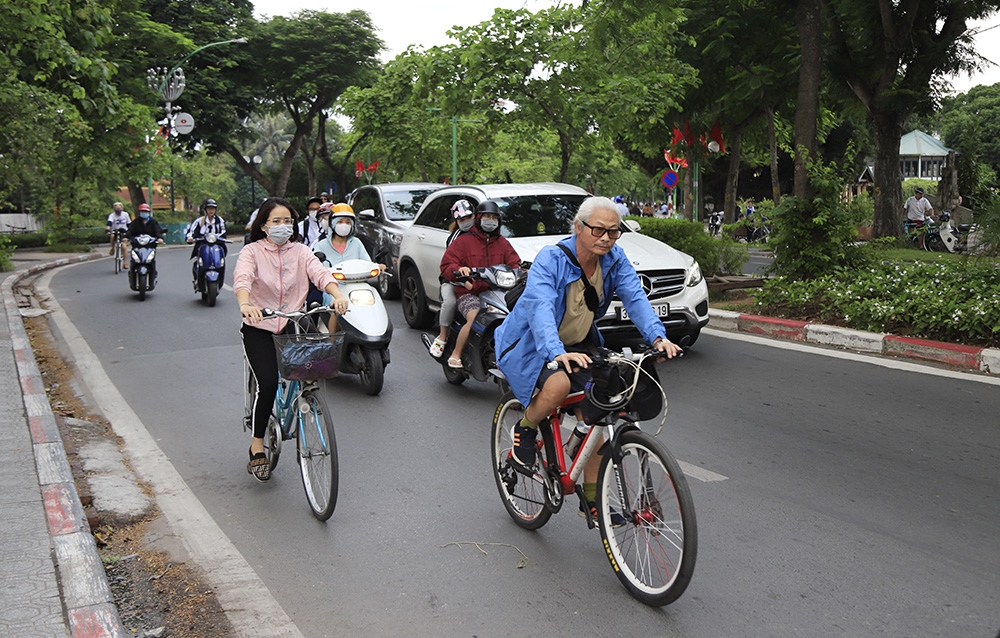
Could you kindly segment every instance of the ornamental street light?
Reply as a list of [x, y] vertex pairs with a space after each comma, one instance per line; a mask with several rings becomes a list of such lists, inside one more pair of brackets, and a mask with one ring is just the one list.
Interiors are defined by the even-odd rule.
[[[158, 99], [163, 99], [166, 116], [163, 122], [165, 140], [174, 132], [174, 110], [180, 110], [172, 105], [182, 94], [186, 86], [186, 82], [182, 66], [185, 62], [199, 52], [210, 47], [233, 43], [247, 43], [247, 38], [239, 38], [209, 43], [197, 48], [171, 67], [155, 67], [147, 70], [147, 87], [156, 92]], [[149, 198], [152, 202], [152, 175], [149, 177]], [[171, 192], [171, 204], [173, 212], [173, 192]], [[174, 185], [171, 180], [171, 191]]]
[[[261, 165], [262, 159], [260, 155], [254, 155], [253, 157], [243, 156], [244, 161], [248, 164], [252, 164], [253, 171], [257, 171], [257, 166]], [[256, 205], [255, 185], [256, 180], [252, 172], [249, 176], [251, 181], [251, 198], [252, 200], [251, 205], [252, 207]]]

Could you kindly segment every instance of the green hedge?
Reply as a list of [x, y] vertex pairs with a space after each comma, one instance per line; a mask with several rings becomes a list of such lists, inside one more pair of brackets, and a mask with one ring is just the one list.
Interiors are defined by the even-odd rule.
[[[10, 245], [15, 248], [28, 249], [32, 248], [45, 249], [49, 244], [49, 233], [42, 231], [37, 232], [14, 234], [5, 236], [9, 239]], [[82, 244], [94, 244], [107, 243], [108, 241], [105, 228], [96, 228], [87, 228], [77, 229], [74, 236], [75, 240]]]
[[695, 257], [705, 277], [726, 274], [742, 274], [743, 267], [749, 258], [747, 248], [728, 237], [720, 237], [714, 238], [707, 233], [703, 224], [682, 219], [667, 219], [630, 216], [626, 218], [639, 222], [643, 234], [663, 242], [674, 248]]

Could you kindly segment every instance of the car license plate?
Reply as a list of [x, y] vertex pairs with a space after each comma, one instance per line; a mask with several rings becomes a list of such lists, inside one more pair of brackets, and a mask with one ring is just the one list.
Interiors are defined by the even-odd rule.
[[[661, 318], [665, 318], [669, 316], [669, 304], [663, 303], [665, 304], [653, 304], [652, 308], [657, 317]], [[625, 321], [629, 320], [628, 312], [624, 306], [620, 306], [618, 309], [618, 320]]]

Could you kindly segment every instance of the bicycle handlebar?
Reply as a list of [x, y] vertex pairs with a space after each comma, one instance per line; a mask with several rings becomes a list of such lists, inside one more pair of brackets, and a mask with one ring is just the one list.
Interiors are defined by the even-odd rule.
[[282, 312], [283, 311], [264, 308], [261, 311], [262, 316], [266, 318], [275, 317], [279, 317], [289, 319], [297, 319], [323, 312], [336, 312], [334, 308], [320, 305], [305, 311]]
[[[645, 358], [661, 354], [646, 343], [639, 343], [634, 350], [625, 347], [621, 353], [605, 348], [600, 348], [596, 355], [590, 355], [592, 365], [599, 367], [620, 364], [618, 363], [640, 364]], [[559, 362], [554, 360], [546, 363], [546, 368], [550, 370], [557, 370], [562, 367]], [[684, 353], [683, 348], [674, 355], [675, 359], [682, 357]]]

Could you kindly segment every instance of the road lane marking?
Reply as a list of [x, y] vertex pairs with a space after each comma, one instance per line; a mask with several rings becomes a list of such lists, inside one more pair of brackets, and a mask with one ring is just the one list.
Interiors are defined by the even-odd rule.
[[727, 480], [728, 477], [689, 463], [682, 461], [677, 461], [684, 474], [690, 477], [703, 482], [714, 482]]
[[219, 527], [182, 478], [107, 375], [98, 359], [49, 290], [50, 278], [70, 265], [44, 272], [35, 285], [51, 309], [50, 315], [72, 354], [82, 382], [87, 385], [97, 404], [116, 432], [125, 442], [125, 451], [140, 477], [152, 486], [157, 504], [171, 527], [179, 536], [186, 550], [204, 573], [238, 636], [258, 638], [305, 638], [246, 560]]

